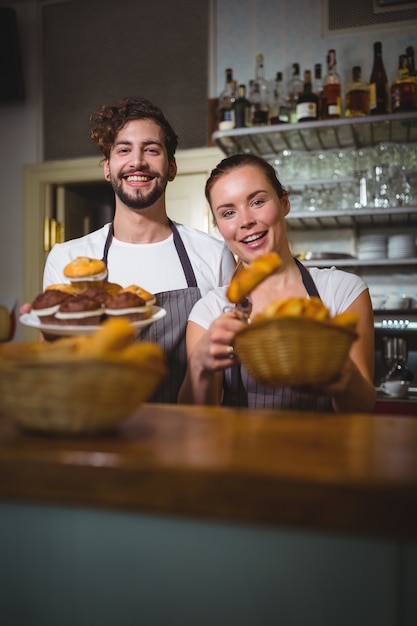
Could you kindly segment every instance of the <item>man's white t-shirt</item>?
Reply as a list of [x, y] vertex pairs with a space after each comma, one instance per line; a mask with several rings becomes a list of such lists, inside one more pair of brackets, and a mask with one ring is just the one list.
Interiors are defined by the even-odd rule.
[[[322, 301], [329, 310], [331, 316], [345, 311], [360, 294], [368, 288], [363, 279], [351, 273], [331, 267], [325, 269], [309, 268], [310, 273], [316, 286]], [[189, 321], [192, 321], [204, 328], [207, 329], [216, 318], [223, 312], [224, 308], [231, 305], [226, 296], [226, 287], [220, 287], [213, 290], [207, 295], [199, 300], [194, 306], [189, 317]]]
[[[161, 242], [146, 244], [133, 244], [122, 242], [113, 237], [108, 254], [108, 280], [124, 287], [135, 284], [152, 293], [157, 293], [187, 288], [185, 276], [171, 235]], [[200, 291], [203, 296], [216, 286], [228, 284], [235, 268], [234, 257], [223, 242], [208, 234], [193, 228], [180, 224], [176, 224], [193, 268]], [[109, 228], [109, 224], [83, 237], [55, 245], [49, 253], [44, 270], [43, 285], [44, 290], [49, 285], [69, 282], [63, 272], [64, 267], [78, 256], [85, 256], [97, 259], [102, 259]]]

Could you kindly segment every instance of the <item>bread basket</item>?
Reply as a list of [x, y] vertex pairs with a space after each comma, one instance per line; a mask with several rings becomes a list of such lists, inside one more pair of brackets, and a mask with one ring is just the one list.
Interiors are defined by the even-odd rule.
[[0, 364], [0, 412], [11, 418], [21, 427], [27, 430], [64, 435], [92, 434], [112, 430], [136, 408], [149, 398], [165, 375], [165, 369], [158, 364], [124, 362], [119, 359], [89, 359], [57, 362], [20, 362]]
[[267, 386], [292, 386], [327, 383], [339, 373], [347, 357], [353, 341], [357, 338], [357, 334], [349, 327], [302, 317], [282, 316], [260, 320], [248, 325], [236, 334], [234, 346], [236, 355], [252, 377]]

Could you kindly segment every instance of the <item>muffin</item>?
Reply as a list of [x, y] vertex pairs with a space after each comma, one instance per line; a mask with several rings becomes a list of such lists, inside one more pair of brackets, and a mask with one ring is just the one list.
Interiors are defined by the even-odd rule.
[[56, 290], [64, 292], [71, 295], [75, 295], [75, 293], [74, 289], [70, 283], [61, 283], [59, 284], [55, 284], [47, 286], [45, 290], [47, 291], [50, 290]]
[[63, 291], [56, 289], [48, 289], [37, 296], [36, 296], [31, 305], [31, 310], [38, 318], [41, 324], [50, 324], [56, 323], [55, 315], [59, 308], [71, 295]]
[[77, 257], [74, 260], [65, 266], [63, 271], [65, 276], [70, 279], [73, 289], [79, 293], [83, 291], [93, 284], [96, 286], [102, 285], [106, 279], [108, 274], [106, 265], [103, 260], [94, 259], [89, 257]]
[[95, 299], [83, 294], [71, 296], [64, 301], [55, 314], [55, 322], [61, 325], [76, 326], [95, 326], [100, 324], [103, 318], [103, 314], [104, 310], [102, 304]]
[[136, 285], [131, 285], [121, 290], [123, 292], [129, 292], [135, 294], [144, 300], [146, 305], [151, 306], [155, 304], [156, 300], [155, 296], [144, 289]]
[[133, 293], [125, 291], [123, 291], [108, 299], [105, 305], [105, 315], [109, 318], [122, 317], [127, 319], [131, 322], [139, 321], [149, 318], [151, 315], [151, 307], [147, 305], [144, 299]]
[[101, 287], [96, 287], [92, 286], [83, 291], [81, 295], [86, 296], [95, 300], [103, 306], [105, 306], [107, 301], [112, 298], [112, 295], [106, 291]]
[[121, 285], [117, 284], [118, 283], [113, 283], [106, 280], [103, 284], [103, 288], [107, 293], [111, 295], [115, 295], [121, 291], [122, 289]]

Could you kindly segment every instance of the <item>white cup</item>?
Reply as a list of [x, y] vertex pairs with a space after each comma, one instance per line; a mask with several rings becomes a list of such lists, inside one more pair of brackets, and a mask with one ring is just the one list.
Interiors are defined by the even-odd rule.
[[382, 382], [381, 386], [383, 392], [392, 397], [403, 398], [407, 396], [409, 388], [409, 381], [401, 380], [390, 380]]

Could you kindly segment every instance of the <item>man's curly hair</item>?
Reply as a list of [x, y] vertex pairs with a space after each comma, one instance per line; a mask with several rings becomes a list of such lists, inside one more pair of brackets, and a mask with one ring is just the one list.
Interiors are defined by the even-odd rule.
[[91, 128], [90, 136], [96, 143], [107, 160], [110, 156], [110, 152], [118, 133], [125, 125], [129, 121], [141, 119], [149, 119], [155, 121], [163, 129], [165, 140], [165, 145], [170, 162], [174, 156], [178, 145], [178, 137], [172, 127], [159, 108], [146, 99], [140, 98], [128, 98], [111, 105], [103, 105], [90, 116]]

